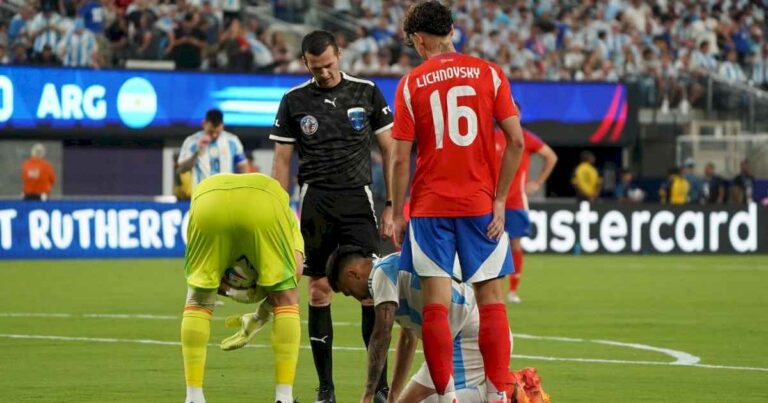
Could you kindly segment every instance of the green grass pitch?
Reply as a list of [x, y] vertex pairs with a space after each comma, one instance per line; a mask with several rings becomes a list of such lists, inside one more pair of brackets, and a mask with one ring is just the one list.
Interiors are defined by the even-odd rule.
[[[541, 256], [529, 255], [520, 294], [525, 302], [508, 310], [513, 332], [517, 334], [512, 361], [513, 368], [533, 366], [539, 369], [545, 388], [556, 402], [767, 402], [768, 394], [768, 257]], [[184, 384], [179, 339], [180, 314], [184, 301], [185, 290], [181, 260], [52, 260], [0, 262], [0, 402], [183, 402]], [[205, 385], [208, 402], [269, 402], [273, 396], [272, 363], [268, 330], [257, 336], [253, 348], [227, 353], [218, 350], [217, 343], [231, 332], [223, 324], [224, 317], [250, 308], [228, 301], [214, 313]], [[355, 301], [337, 294], [333, 306], [335, 325], [335, 379], [339, 403], [358, 402], [365, 373], [365, 361], [359, 327], [360, 309]], [[295, 394], [302, 403], [313, 402], [316, 379], [304, 325]], [[306, 318], [306, 287], [303, 283], [302, 315]]]

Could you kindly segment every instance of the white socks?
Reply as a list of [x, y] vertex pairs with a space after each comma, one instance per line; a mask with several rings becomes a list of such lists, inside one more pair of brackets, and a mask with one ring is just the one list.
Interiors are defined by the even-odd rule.
[[292, 385], [277, 384], [276, 387], [276, 392], [275, 403], [294, 403], [292, 392]]
[[206, 403], [202, 388], [192, 387], [187, 387], [185, 403]]

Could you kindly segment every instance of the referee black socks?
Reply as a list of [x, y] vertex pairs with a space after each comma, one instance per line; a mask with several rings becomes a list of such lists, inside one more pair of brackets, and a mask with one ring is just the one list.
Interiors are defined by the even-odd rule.
[[308, 314], [308, 329], [310, 341], [314, 362], [319, 380], [320, 389], [328, 389], [332, 390], [334, 388], [332, 376], [332, 354], [333, 332], [331, 312], [330, 304], [326, 306], [320, 307], [309, 306]]

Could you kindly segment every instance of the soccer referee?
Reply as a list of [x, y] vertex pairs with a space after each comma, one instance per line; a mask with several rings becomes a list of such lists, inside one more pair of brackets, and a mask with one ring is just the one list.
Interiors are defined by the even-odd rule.
[[[353, 77], [340, 71], [339, 64], [341, 53], [332, 33], [318, 30], [306, 35], [302, 41], [302, 59], [312, 76], [310, 80], [290, 90], [283, 96], [270, 137], [276, 142], [273, 175], [287, 191], [290, 183], [291, 160], [294, 149], [298, 148], [299, 162], [298, 177], [302, 202], [301, 231], [305, 242], [306, 258], [304, 275], [309, 277], [309, 337], [319, 381], [317, 402], [326, 403], [336, 402], [332, 374], [332, 349], [333, 335], [330, 302], [332, 290], [325, 276], [325, 266], [329, 256], [340, 245], [357, 245], [370, 255], [378, 252], [379, 236], [386, 238], [392, 234], [392, 210], [389, 194], [389, 176], [385, 175], [388, 202], [381, 217], [380, 230], [377, 225], [370, 188], [371, 178], [371, 140], [375, 136], [387, 167], [392, 148], [391, 128], [393, 121], [391, 110], [379, 89], [373, 82]], [[373, 307], [371, 303], [362, 306], [362, 331], [366, 347], [372, 333], [375, 316]], [[376, 389], [379, 395], [386, 393], [386, 369]]]

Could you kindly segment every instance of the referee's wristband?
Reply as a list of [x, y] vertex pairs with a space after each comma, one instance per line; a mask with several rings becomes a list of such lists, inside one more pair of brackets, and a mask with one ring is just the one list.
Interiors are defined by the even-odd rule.
[[385, 202], [385, 206], [388, 207], [392, 207], [393, 205], [393, 204], [392, 200], [386, 200]]

